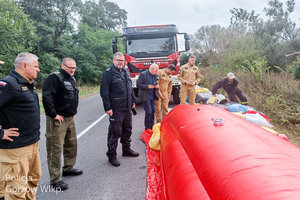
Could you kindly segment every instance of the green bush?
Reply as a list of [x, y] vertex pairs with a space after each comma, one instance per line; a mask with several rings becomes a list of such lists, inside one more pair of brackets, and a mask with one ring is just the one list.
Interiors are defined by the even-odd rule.
[[292, 70], [294, 73], [294, 78], [298, 80], [300, 80], [300, 59], [299, 59], [292, 64], [292, 69], [294, 70]]

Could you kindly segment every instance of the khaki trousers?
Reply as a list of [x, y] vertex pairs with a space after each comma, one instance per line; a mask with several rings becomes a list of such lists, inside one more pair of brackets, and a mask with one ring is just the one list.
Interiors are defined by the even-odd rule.
[[187, 97], [189, 96], [190, 105], [195, 105], [195, 101], [196, 95], [195, 86], [188, 86], [190, 85], [181, 84], [180, 100], [180, 104], [186, 104]]
[[[164, 117], [168, 114], [168, 107], [169, 101], [168, 97], [166, 97], [163, 99], [159, 98], [158, 100], [155, 100], [155, 104], [156, 112], [155, 110], [156, 119], [156, 123], [160, 123]], [[161, 109], [162, 111], [162, 119], [161, 116]]]
[[59, 121], [53, 119], [46, 115], [46, 140], [47, 156], [48, 168], [50, 177], [50, 181], [53, 185], [61, 180], [61, 155], [63, 151], [64, 163], [63, 170], [67, 172], [73, 170], [76, 162], [77, 152], [77, 139], [74, 118], [72, 117], [65, 117], [63, 122], [59, 123]]
[[19, 148], [9, 149], [0, 149], [0, 197], [5, 197], [5, 200], [14, 200], [18, 199], [35, 200], [38, 187], [38, 183], [42, 174], [41, 167], [38, 142], [34, 143], [34, 144]]

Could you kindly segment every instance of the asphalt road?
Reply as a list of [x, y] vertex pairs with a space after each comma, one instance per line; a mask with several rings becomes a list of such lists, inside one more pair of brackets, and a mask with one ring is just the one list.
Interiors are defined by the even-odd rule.
[[[41, 139], [39, 143], [40, 147], [40, 154], [42, 166], [42, 177], [39, 183], [39, 187], [37, 191], [37, 199], [48, 200], [77, 200], [81, 199], [90, 200], [143, 200], [146, 196], [147, 165], [146, 160], [146, 146], [140, 137], [144, 129], [143, 121], [144, 119], [144, 111], [140, 102], [136, 108], [138, 114], [133, 117], [133, 129], [131, 145], [132, 149], [140, 153], [140, 156], [135, 158], [129, 157], [122, 157], [121, 146], [119, 142], [118, 151], [118, 158], [121, 162], [121, 166], [117, 167], [112, 166], [108, 161], [106, 155], [107, 146], [106, 145], [108, 125], [108, 115], [105, 114], [102, 103], [102, 100], [99, 94], [96, 94], [80, 101], [78, 109], [78, 113], [75, 118], [78, 141], [78, 152], [77, 161], [75, 167], [83, 170], [83, 174], [79, 176], [62, 177], [62, 180], [69, 184], [69, 189], [61, 192], [53, 190], [50, 186], [50, 180], [47, 165], [47, 161], [45, 137], [45, 115], [41, 115]], [[176, 106], [171, 103], [170, 107]]]

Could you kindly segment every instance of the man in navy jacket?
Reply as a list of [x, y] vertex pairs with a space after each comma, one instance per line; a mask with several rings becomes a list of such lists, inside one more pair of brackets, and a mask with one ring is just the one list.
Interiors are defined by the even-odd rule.
[[232, 101], [238, 103], [239, 103], [238, 99], [236, 98], [238, 97], [243, 105], [247, 105], [247, 99], [245, 95], [244, 95], [242, 91], [238, 86], [238, 79], [234, 76], [235, 75], [231, 72], [226, 75], [228, 76], [219, 81], [213, 86], [212, 93], [213, 96], [216, 96], [217, 90], [217, 89], [222, 88], [227, 92], [228, 96], [227, 101]]
[[142, 99], [142, 103], [145, 111], [145, 121], [144, 119], [145, 130], [148, 129], [152, 129], [153, 125], [154, 125], [155, 107], [155, 100], [158, 100], [157, 89], [159, 89], [159, 86], [157, 80], [157, 75], [156, 75], [159, 69], [158, 65], [156, 64], [152, 64], [149, 69], [141, 73], [137, 81], [137, 86], [139, 89], [139, 93], [138, 97]]
[[35, 79], [39, 71], [38, 57], [30, 53], [23, 52], [18, 55], [14, 62], [15, 68], [5, 77], [0, 80], [0, 199], [35, 199], [39, 181], [42, 176], [38, 142], [40, 138], [40, 112], [38, 95], [35, 89]]
[[108, 149], [106, 154], [109, 158], [108, 161], [114, 166], [120, 166], [120, 162], [117, 158], [117, 151], [118, 139], [121, 138], [122, 148], [123, 153], [122, 156], [127, 156], [136, 157], [140, 154], [131, 149], [130, 146], [132, 130], [132, 115], [131, 111], [135, 106], [135, 97], [133, 92], [131, 79], [129, 73], [124, 67], [124, 56], [122, 52], [118, 52], [114, 54], [113, 60], [113, 64], [103, 73], [100, 91], [105, 111], [110, 117], [109, 119], [110, 123], [108, 133], [107, 143]]

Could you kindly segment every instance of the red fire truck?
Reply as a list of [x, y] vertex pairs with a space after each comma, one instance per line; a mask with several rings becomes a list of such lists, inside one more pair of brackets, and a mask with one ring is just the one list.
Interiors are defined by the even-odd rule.
[[174, 64], [177, 68], [176, 73], [172, 77], [173, 89], [172, 93], [173, 97], [173, 101], [178, 104], [180, 103], [179, 95], [180, 89], [180, 82], [177, 78], [177, 74], [180, 69], [180, 66], [178, 40], [177, 38], [178, 34], [183, 34], [185, 41], [185, 50], [181, 52], [188, 51], [190, 48], [190, 41], [189, 36], [185, 33], [179, 33], [177, 27], [173, 23], [168, 25], [157, 25], [145, 26], [129, 27], [125, 28], [125, 32], [122, 36], [118, 36], [114, 37], [112, 41], [113, 45], [113, 52], [116, 53], [117, 51], [117, 38], [123, 38], [123, 43], [125, 47], [125, 67], [129, 72], [131, 76], [132, 81], [132, 85], [136, 96], [138, 96], [138, 89], [136, 83], [138, 77], [141, 72], [149, 68], [152, 63], [154, 63], [158, 65], [160, 69], [165, 68], [170, 64]]

